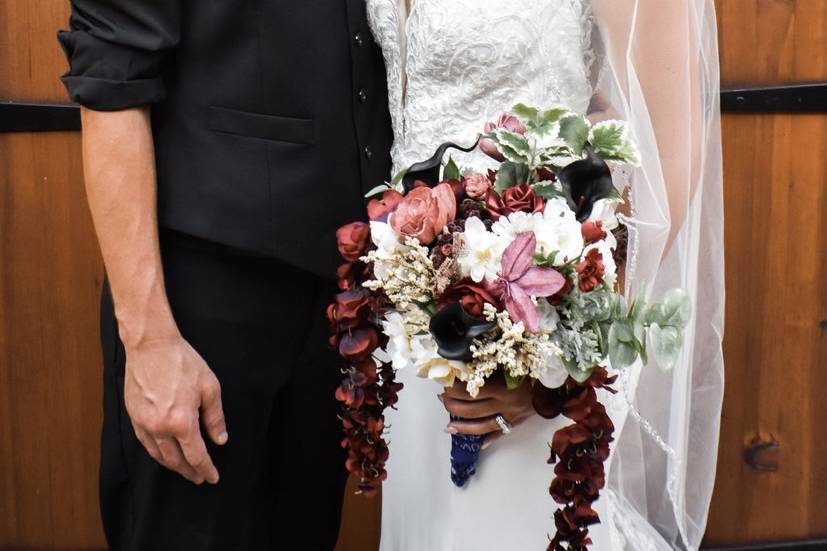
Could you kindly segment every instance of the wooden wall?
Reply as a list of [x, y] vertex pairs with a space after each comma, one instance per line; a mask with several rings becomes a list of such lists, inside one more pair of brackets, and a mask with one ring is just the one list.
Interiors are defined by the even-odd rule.
[[[725, 182], [727, 317], [725, 336], [726, 386], [717, 483], [707, 534], [708, 543], [727, 544], [827, 537], [827, 290], [827, 115], [737, 115], [723, 116]], [[827, 2], [820, 0], [719, 0], [719, 13], [723, 86], [735, 87], [827, 81]], [[744, 450], [756, 437], [766, 442], [777, 441], [781, 447], [764, 457], [779, 464], [777, 472], [764, 472], [751, 469], [744, 460]]]
[[[827, 414], [827, 301], [825, 297], [827, 234], [827, 115], [733, 115], [724, 117], [727, 218], [727, 382], [718, 481], [708, 534], [709, 544], [745, 543], [827, 535], [827, 449], [825, 445]], [[0, 548], [101, 549], [104, 545], [98, 522], [96, 481], [100, 402], [100, 360], [97, 342], [97, 302], [102, 270], [83, 194], [78, 134], [72, 133], [20, 133], [0, 135]], [[753, 85], [827, 80], [827, 8], [823, 0], [720, 0], [723, 80], [726, 85]], [[65, 92], [56, 78], [66, 67], [54, 36], [68, 18], [68, 2], [61, 0], [0, 0], [0, 101], [65, 101]], [[339, 551], [369, 551], [377, 548], [379, 502], [350, 496]], [[777, 472], [755, 472], [743, 463], [744, 448], [755, 435], [780, 441]], [[374, 519], [373, 528], [359, 528], [347, 518]]]

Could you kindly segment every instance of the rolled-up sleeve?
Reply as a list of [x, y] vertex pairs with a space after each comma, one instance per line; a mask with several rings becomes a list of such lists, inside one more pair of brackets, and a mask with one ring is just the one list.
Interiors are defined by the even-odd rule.
[[180, 34], [180, 0], [72, 0], [72, 12], [69, 31], [58, 32], [58, 39], [66, 54], [71, 69], [61, 77], [71, 100], [92, 109], [110, 111], [145, 105], [161, 101], [165, 95], [162, 71], [167, 55], [178, 45]]

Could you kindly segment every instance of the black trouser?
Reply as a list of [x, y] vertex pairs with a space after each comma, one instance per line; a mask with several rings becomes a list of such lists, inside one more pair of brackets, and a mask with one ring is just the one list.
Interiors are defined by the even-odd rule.
[[156, 463], [137, 441], [123, 403], [125, 354], [118, 337], [109, 290], [105, 288], [102, 304], [102, 342], [104, 354], [104, 418], [100, 480], [102, 516], [106, 535], [112, 551], [312, 550], [328, 551], [334, 548], [338, 530], [345, 476], [334, 392], [340, 377], [336, 355], [327, 345], [327, 325], [323, 310], [335, 291], [334, 284], [273, 259], [250, 256], [180, 234], [162, 232], [161, 247], [167, 292], [176, 321], [185, 339], [199, 352], [219, 379], [230, 441], [222, 447], [207, 445], [221, 477], [219, 484], [197, 486]]

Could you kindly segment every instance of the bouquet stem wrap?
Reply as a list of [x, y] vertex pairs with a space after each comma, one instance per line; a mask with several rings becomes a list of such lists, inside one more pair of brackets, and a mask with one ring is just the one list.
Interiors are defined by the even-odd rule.
[[[455, 434], [451, 437], [452, 445], [450, 457], [451, 459], [451, 479], [457, 487], [462, 487], [466, 484], [470, 477], [474, 475], [476, 471], [476, 466], [479, 459], [484, 437], [477, 435]], [[462, 419], [451, 415], [451, 421], [461, 421]]]

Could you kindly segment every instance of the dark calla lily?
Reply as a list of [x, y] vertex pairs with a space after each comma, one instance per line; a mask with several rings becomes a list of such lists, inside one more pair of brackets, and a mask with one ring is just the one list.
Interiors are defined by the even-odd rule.
[[470, 347], [474, 339], [478, 337], [495, 326], [495, 323], [472, 316], [466, 312], [458, 301], [445, 307], [434, 315], [431, 319], [429, 329], [438, 346], [438, 352], [444, 359], [460, 361], [470, 361], [473, 357]]
[[427, 160], [413, 164], [408, 170], [403, 178], [403, 186], [407, 193], [413, 188], [416, 181], [421, 181], [426, 183], [429, 187], [433, 187], [439, 183], [440, 175], [440, 170], [445, 153], [449, 149], [454, 149], [465, 152], [473, 151], [476, 147], [478, 142], [467, 148], [462, 147], [453, 143], [447, 142], [440, 145], [432, 157]]
[[557, 176], [558, 180], [561, 184], [569, 206], [574, 210], [578, 221], [583, 222], [587, 220], [591, 213], [595, 202], [608, 196], [613, 188], [611, 171], [605, 161], [596, 155], [591, 147], [587, 146], [585, 159], [571, 163], [560, 171]]

